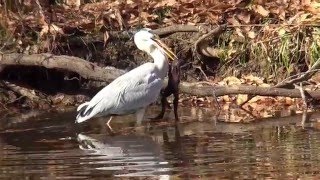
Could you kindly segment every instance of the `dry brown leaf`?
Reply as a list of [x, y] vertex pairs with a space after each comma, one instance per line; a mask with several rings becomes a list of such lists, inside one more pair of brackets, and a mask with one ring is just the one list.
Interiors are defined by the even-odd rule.
[[320, 9], [319, 8], [315, 8], [315, 6], [313, 4], [312, 2], [312, 4], [305, 6], [305, 10], [306, 10], [311, 13], [311, 14], [316, 15], [320, 12]]
[[278, 30], [278, 35], [281, 36], [285, 35], [286, 34], [286, 30], [283, 28], [282, 28]]
[[244, 79], [246, 83], [250, 84], [254, 84], [258, 85], [263, 84], [264, 78], [259, 78], [261, 77], [254, 76], [250, 74], [251, 75], [244, 76], [243, 79]]
[[298, 20], [300, 16], [301, 17], [302, 14], [304, 14], [304, 12], [298, 12], [297, 14], [292, 17], [291, 17], [287, 20], [287, 24], [293, 24], [291, 23], [296, 22], [297, 18]]
[[259, 104], [261, 104], [263, 102], [274, 102], [275, 101], [274, 98], [270, 97], [260, 96], [255, 96], [251, 99], [250, 99], [249, 103], [255, 103], [255, 102]]
[[235, 26], [239, 26], [240, 24], [238, 20], [234, 17], [230, 18], [228, 18], [227, 21], [231, 24]]
[[259, 116], [260, 114], [260, 117], [266, 118], [273, 117], [272, 113], [267, 111], [264, 111], [260, 112]]
[[233, 25], [235, 26], [235, 30], [238, 36], [243, 37], [241, 38], [245, 38], [245, 37], [242, 32], [242, 30], [238, 27], [236, 27], [240, 25], [240, 22], [234, 17], [231, 18], [230, 17], [227, 21]]
[[243, 103], [248, 100], [248, 95], [246, 94], [239, 94], [236, 99], [236, 101], [237, 105], [241, 105]]
[[271, 85], [266, 83], [263, 83], [258, 85], [261, 87], [271, 87]]
[[242, 12], [236, 15], [238, 19], [242, 21], [247, 24], [251, 23], [250, 22], [251, 16], [252, 15], [246, 12]]
[[65, 1], [66, 5], [78, 8], [81, 4], [81, 1], [79, 0], [67, 0]]
[[222, 100], [225, 102], [231, 102], [232, 100], [228, 95], [224, 95], [223, 97], [222, 95]]
[[253, 39], [257, 36], [256, 35], [254, 31], [249, 31], [248, 33], [248, 37], [252, 39]]
[[243, 38], [245, 38], [245, 37], [242, 32], [240, 28], [235, 28], [237, 35]]
[[269, 9], [270, 13], [277, 14], [279, 14], [280, 11], [278, 7], [272, 7], [270, 8]]
[[309, 6], [311, 4], [311, 0], [301, 0], [301, 4], [304, 6]]
[[49, 31], [50, 33], [55, 35], [60, 34], [60, 35], [64, 34], [63, 30], [61, 29], [63, 28], [61, 28], [56, 25], [52, 23], [53, 24], [50, 24], [49, 28], [50, 26]]
[[231, 76], [224, 78], [222, 81], [226, 83], [228, 85], [237, 85], [242, 84], [242, 81], [236, 77], [234, 76]]
[[230, 23], [236, 27], [235, 28], [236, 32], [238, 35], [239, 36], [243, 38], [245, 37], [242, 32], [240, 28], [235, 26], [238, 26], [240, 25], [240, 22], [236, 19], [234, 18], [236, 17], [231, 17], [233, 18], [229, 18], [228, 21]]
[[155, 6], [153, 7], [155, 8], [167, 6], [168, 7], [176, 5], [178, 2], [175, 0], [162, 0], [158, 2], [157, 2]]
[[140, 16], [143, 20], [147, 20], [149, 16], [150, 15], [146, 12], [142, 12], [141, 11]]
[[281, 20], [285, 20], [286, 18], [286, 13], [285, 9], [281, 8], [279, 13], [279, 17]]
[[41, 38], [46, 35], [50, 33], [51, 34], [55, 36], [59, 34], [60, 35], [64, 34], [63, 30], [61, 30], [63, 29], [59, 27], [54, 24], [50, 24], [50, 26], [47, 24], [46, 24], [42, 26], [42, 30], [40, 31], [39, 36]]
[[253, 6], [254, 11], [261, 15], [261, 16], [265, 17], [269, 16], [270, 11], [266, 10], [263, 6], [259, 5], [255, 5], [257, 6]]
[[285, 99], [285, 104], [288, 105], [293, 105], [294, 103], [294, 102], [293, 98], [287, 97]]
[[303, 14], [299, 17], [298, 21], [303, 22], [310, 22], [311, 19], [307, 17], [312, 17], [310, 13], [305, 13]]
[[44, 25], [43, 27], [42, 25], [42, 30], [40, 31], [39, 36], [41, 39], [44, 35], [48, 34], [49, 30], [49, 26], [48, 25]]

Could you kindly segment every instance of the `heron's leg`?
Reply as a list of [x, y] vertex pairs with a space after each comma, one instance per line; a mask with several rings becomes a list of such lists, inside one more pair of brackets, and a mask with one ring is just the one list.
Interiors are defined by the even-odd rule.
[[110, 125], [111, 119], [112, 121], [113, 116], [110, 116], [110, 117], [107, 123], [106, 124], [111, 131], [112, 133], [113, 131], [113, 130], [111, 126]]
[[146, 108], [143, 108], [141, 109], [136, 112], [137, 124], [137, 125], [141, 125], [141, 123], [143, 119], [145, 112]]

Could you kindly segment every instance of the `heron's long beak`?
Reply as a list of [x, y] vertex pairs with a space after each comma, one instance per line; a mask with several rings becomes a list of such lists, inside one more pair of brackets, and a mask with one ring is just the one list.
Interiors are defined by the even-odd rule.
[[173, 60], [173, 61], [178, 59], [176, 55], [170, 50], [170, 48], [159, 39], [157, 38], [152, 38], [152, 40], [153, 40], [162, 48], [163, 48], [164, 51], [169, 58], [169, 59]]

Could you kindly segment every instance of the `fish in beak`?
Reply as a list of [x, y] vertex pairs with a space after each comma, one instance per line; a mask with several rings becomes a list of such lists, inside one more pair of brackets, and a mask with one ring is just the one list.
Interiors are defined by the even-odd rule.
[[176, 55], [171, 51], [171, 49], [158, 38], [152, 38], [152, 40], [154, 40], [157, 44], [157, 45], [163, 49], [165, 53], [169, 58], [169, 59], [173, 61], [178, 59]]

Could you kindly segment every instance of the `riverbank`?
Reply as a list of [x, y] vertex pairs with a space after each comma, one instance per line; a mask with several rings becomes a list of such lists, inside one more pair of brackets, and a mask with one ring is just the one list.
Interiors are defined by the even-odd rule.
[[319, 56], [318, 27], [313, 25], [317, 20], [318, 14], [317, 3], [293, 1], [289, 4], [282, 4], [278, 2], [258, 2], [244, 3], [227, 1], [223, 2], [167, 1], [148, 3], [109, 1], [79, 4], [51, 3], [47, 1], [35, 1], [38, 3], [9, 1], [5, 1], [1, 4], [0, 39], [1, 44], [0, 75], [0, 108], [6, 110], [14, 108], [23, 110], [74, 107], [89, 99], [99, 90], [119, 75], [149, 60], [147, 55], [137, 50], [132, 40], [133, 33], [142, 27], [151, 27], [174, 52], [186, 62], [181, 69], [182, 75], [180, 106], [204, 106], [217, 108], [214, 94], [224, 111], [234, 104], [239, 105], [256, 116], [261, 117], [273, 116], [277, 110], [288, 108], [295, 112], [315, 107], [320, 96], [318, 89], [319, 77], [317, 73]]

